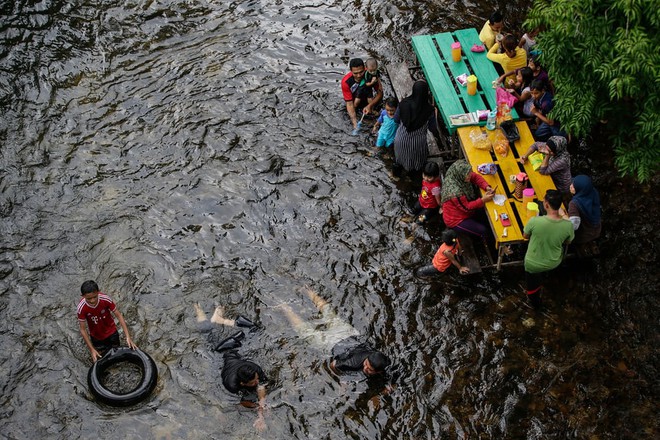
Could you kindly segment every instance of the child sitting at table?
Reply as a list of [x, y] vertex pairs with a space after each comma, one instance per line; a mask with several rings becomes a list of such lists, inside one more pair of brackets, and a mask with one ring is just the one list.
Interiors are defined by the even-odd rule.
[[531, 131], [536, 142], [537, 141], [545, 142], [552, 136], [560, 136], [567, 137], [567, 134], [561, 128], [560, 122], [549, 117], [549, 115], [553, 108], [555, 103], [553, 94], [547, 89], [547, 85], [542, 80], [534, 79], [531, 84], [531, 93], [534, 100], [534, 105], [531, 110], [532, 114], [536, 119], [536, 128]]
[[442, 235], [443, 242], [432, 260], [432, 265], [424, 266], [417, 271], [417, 275], [423, 277], [428, 277], [446, 272], [452, 264], [457, 268], [461, 274], [465, 274], [469, 273], [469, 268], [461, 264], [460, 260], [460, 256], [462, 252], [461, 246], [456, 232], [451, 229], [446, 229]]
[[547, 72], [543, 68], [539, 60], [539, 55], [532, 55], [528, 60], [528, 67], [532, 68], [533, 75], [533, 79], [542, 81], [545, 85], [547, 90], [548, 90], [554, 94], [554, 89]]
[[421, 224], [441, 213], [441, 189], [440, 170], [439, 165], [435, 162], [427, 162], [424, 167], [422, 175], [422, 188], [417, 201], [413, 210], [413, 214], [417, 216], [417, 223]]
[[530, 31], [531, 32], [524, 33], [518, 45], [520, 47], [524, 49], [527, 55], [528, 59], [531, 57], [531, 52], [535, 50], [536, 42], [535, 38], [537, 37], [540, 32], [541, 28], [537, 27]]
[[498, 78], [497, 83], [499, 84], [507, 77], [514, 74], [516, 79], [514, 83], [505, 86], [509, 92], [518, 99], [515, 106], [519, 114], [522, 113], [527, 118], [533, 118], [532, 109], [534, 101], [531, 92], [531, 83], [533, 80], [533, 72], [531, 68], [527, 67], [524, 67], [513, 72], [507, 72]]
[[494, 44], [487, 53], [487, 58], [497, 64], [500, 64], [503, 72], [510, 72], [523, 67], [527, 66], [527, 56], [525, 50], [519, 47], [518, 47], [516, 39], [512, 34], [508, 34], [504, 38], [501, 43], [504, 53], [497, 53], [500, 47], [500, 43]]
[[395, 115], [398, 105], [398, 101], [395, 97], [390, 97], [385, 100], [385, 107], [381, 112], [379, 117], [373, 127], [372, 133], [379, 133], [376, 142], [376, 147], [384, 147], [389, 148], [393, 145], [399, 121], [395, 119]]

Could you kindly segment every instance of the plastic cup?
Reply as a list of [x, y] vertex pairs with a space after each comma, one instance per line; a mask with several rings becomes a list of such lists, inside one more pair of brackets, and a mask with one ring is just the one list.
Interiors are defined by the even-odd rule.
[[477, 77], [474, 75], [469, 75], [467, 79], [467, 93], [470, 95], [475, 95], [477, 92]]
[[523, 189], [522, 193], [523, 201], [523, 205], [526, 206], [531, 202], [533, 202], [534, 196], [535, 196], [535, 192], [533, 188], [525, 188], [527, 189]]
[[462, 54], [461, 50], [461, 46], [460, 42], [455, 42], [451, 44], [451, 48], [452, 58], [454, 62], [458, 62], [461, 61]]
[[527, 218], [528, 220], [534, 217], [539, 215], [539, 208], [537, 203], [533, 202], [530, 202], [526, 204]]

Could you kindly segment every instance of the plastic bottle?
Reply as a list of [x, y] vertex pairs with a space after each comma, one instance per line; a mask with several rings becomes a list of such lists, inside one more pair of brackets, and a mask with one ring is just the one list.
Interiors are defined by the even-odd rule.
[[494, 110], [489, 113], [487, 120], [486, 127], [489, 130], [494, 130], [496, 127], [496, 111]]

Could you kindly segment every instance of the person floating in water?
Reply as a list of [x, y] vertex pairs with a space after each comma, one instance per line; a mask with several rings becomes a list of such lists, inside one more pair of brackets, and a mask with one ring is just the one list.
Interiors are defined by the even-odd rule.
[[332, 356], [330, 363], [331, 370], [338, 375], [350, 372], [362, 372], [367, 376], [383, 375], [392, 362], [387, 356], [364, 343], [360, 343], [357, 339], [359, 332], [351, 325], [336, 315], [329, 303], [310, 288], [306, 286], [301, 289], [322, 314], [321, 320], [326, 324], [326, 330], [318, 330], [308, 322], [302, 320], [287, 303], [279, 306], [296, 331], [304, 338], [308, 339], [315, 345], [320, 348], [326, 349], [330, 348]]
[[[241, 346], [241, 341], [245, 336], [243, 331], [239, 331], [224, 340], [217, 346], [216, 350], [222, 352], [224, 362], [221, 374], [223, 384], [228, 391], [241, 396], [241, 405], [248, 407], [253, 407], [256, 393], [258, 416], [254, 423], [255, 428], [261, 432], [266, 428], [264, 415], [266, 394], [266, 388], [265, 384], [268, 380], [262, 368], [257, 364], [251, 361], [243, 359], [238, 352], [237, 348]], [[245, 317], [239, 316], [236, 320], [226, 319], [224, 315], [224, 307], [218, 306], [210, 319], [210, 323], [227, 326], [234, 326], [251, 328], [255, 325]], [[198, 323], [204, 328], [208, 328], [209, 321], [199, 304], [195, 304]]]

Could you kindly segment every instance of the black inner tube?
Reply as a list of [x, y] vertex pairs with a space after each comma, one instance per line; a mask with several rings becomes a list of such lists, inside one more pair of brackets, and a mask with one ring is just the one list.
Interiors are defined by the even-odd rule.
[[[88, 384], [91, 392], [99, 401], [112, 406], [129, 406], [141, 401], [151, 394], [156, 385], [158, 373], [156, 365], [152, 358], [147, 354], [138, 349], [134, 350], [126, 347], [122, 347], [112, 349], [92, 366], [88, 373]], [[102, 380], [105, 371], [109, 368], [123, 362], [128, 362], [137, 366], [141, 371], [141, 379], [138, 385], [132, 390], [126, 393], [120, 393], [107, 389]]]

